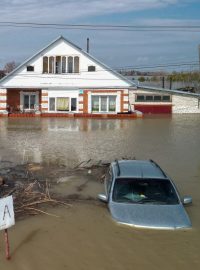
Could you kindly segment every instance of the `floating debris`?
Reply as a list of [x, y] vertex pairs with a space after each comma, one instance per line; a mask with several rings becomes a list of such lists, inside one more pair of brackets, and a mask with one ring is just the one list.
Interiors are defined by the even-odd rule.
[[45, 185], [43, 185], [39, 182], [36, 179], [35, 181], [30, 183], [24, 184], [20, 186], [15, 187], [8, 192], [7, 193], [5, 188], [5, 192], [1, 193], [2, 197], [6, 197], [11, 195], [13, 196], [15, 212], [17, 218], [26, 216], [31, 215], [35, 215], [41, 213], [49, 215], [53, 215], [52, 214], [47, 212], [42, 209], [41, 210], [41, 206], [48, 205], [57, 205], [61, 204], [70, 207], [71, 205], [52, 197], [50, 194], [48, 181]]
[[[45, 211], [44, 209], [50, 206], [60, 205], [61, 204], [70, 207], [72, 202], [90, 201], [95, 204], [96, 197], [90, 197], [90, 194], [84, 194], [83, 191], [85, 187], [94, 181], [101, 183], [104, 181], [106, 172], [110, 162], [101, 160], [97, 161], [90, 159], [89, 160], [81, 162], [72, 168], [52, 166], [46, 166], [42, 164], [36, 164], [32, 163], [28, 164], [23, 164], [0, 169], [0, 197], [4, 197], [12, 195], [14, 200], [14, 205], [16, 217], [19, 218], [31, 215], [43, 214], [52, 215], [52, 214]], [[73, 190], [73, 194], [67, 193], [62, 195], [58, 193], [50, 194], [50, 191], [55, 190], [55, 186], [67, 182], [73, 183], [74, 180], [79, 180], [79, 185]], [[80, 179], [84, 176], [85, 181], [80, 183]], [[51, 189], [49, 184], [51, 182]], [[128, 159], [127, 157], [122, 159]]]

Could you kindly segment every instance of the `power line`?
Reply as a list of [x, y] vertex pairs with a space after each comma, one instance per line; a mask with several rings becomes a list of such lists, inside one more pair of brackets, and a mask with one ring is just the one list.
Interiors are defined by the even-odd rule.
[[170, 26], [164, 25], [114, 25], [104, 24], [100, 25], [94, 24], [70, 24], [48, 23], [44, 23], [24, 22], [0, 21], [0, 27], [22, 27], [46, 29], [46, 28], [55, 29], [61, 29], [66, 30], [64, 29], [85, 30], [91, 30], [112, 31], [182, 31], [199, 32], [200, 30], [200, 25], [168, 25]]
[[162, 64], [153, 65], [141, 66], [132, 66], [120, 67], [114, 69], [119, 71], [123, 70], [127, 70], [132, 69], [130, 70], [134, 69], [132, 70], [145, 69], [151, 68], [155, 69], [153, 68], [166, 67], [173, 67], [190, 66], [199, 66], [199, 62], [198, 61], [195, 61], [191, 62], [174, 63]]
[[0, 24], [5, 24], [10, 23], [8, 24], [24, 25], [28, 25], [47, 26], [55, 26], [74, 27], [89, 27], [102, 28], [100, 27], [109, 28], [191, 28], [200, 28], [200, 25], [169, 25], [171, 26], [163, 25], [124, 25], [111, 25], [107, 24], [103, 25], [91, 24], [66, 24], [48, 23], [43, 23], [25, 22], [6, 22], [0, 21]]

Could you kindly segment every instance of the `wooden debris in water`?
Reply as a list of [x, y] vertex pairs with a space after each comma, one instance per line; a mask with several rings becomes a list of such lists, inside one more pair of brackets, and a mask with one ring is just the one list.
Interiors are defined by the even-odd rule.
[[49, 213], [42, 209], [41, 210], [41, 206], [47, 205], [57, 205], [61, 204], [70, 207], [71, 205], [53, 198], [51, 197], [49, 189], [49, 185], [47, 181], [45, 185], [44, 185], [37, 181], [36, 181], [29, 183], [16, 187], [7, 193], [4, 194], [4, 198], [5, 197], [12, 194], [13, 196], [14, 202], [14, 206], [16, 217], [23, 217], [29, 215], [35, 215], [43, 213], [48, 215], [55, 216], [55, 215]]
[[[107, 169], [111, 163], [108, 161], [96, 160], [89, 159], [81, 162], [72, 168], [64, 167], [55, 167], [49, 172], [45, 172], [45, 167], [40, 164], [25, 164], [14, 167], [5, 168], [0, 170], [0, 197], [5, 197], [13, 194], [14, 206], [16, 217], [25, 217], [23, 216], [42, 214], [53, 215], [44, 210], [44, 206], [53, 206], [61, 204], [67, 207], [72, 205], [64, 203], [67, 202], [80, 200], [80, 198], [70, 198], [68, 195], [67, 201], [64, 197], [64, 201], [58, 200], [58, 193], [57, 195], [57, 199], [54, 193], [53, 197], [50, 192], [49, 182], [43, 179], [50, 179], [51, 183], [57, 184], [61, 182], [66, 179], [70, 179], [74, 176], [78, 177], [82, 172], [87, 173], [89, 178], [93, 175], [97, 181], [103, 182], [104, 180]], [[136, 159], [129, 157], [123, 157], [119, 159]], [[79, 189], [79, 191], [82, 191], [82, 185]], [[43, 173], [38, 174], [41, 170]]]

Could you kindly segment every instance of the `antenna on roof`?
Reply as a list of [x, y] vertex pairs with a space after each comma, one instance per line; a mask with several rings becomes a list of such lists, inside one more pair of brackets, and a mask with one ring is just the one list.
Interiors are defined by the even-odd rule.
[[90, 50], [89, 45], [90, 45], [89, 42], [89, 38], [87, 38], [87, 53], [89, 53], [89, 48]]
[[118, 168], [118, 176], [120, 176], [120, 168], [118, 160], [114, 160], [116, 161], [116, 164]]

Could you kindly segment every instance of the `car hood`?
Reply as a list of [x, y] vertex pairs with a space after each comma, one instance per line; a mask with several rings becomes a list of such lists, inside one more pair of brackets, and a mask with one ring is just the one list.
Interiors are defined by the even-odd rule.
[[144, 204], [118, 203], [114, 202], [109, 202], [109, 208], [113, 219], [120, 223], [142, 228], [167, 229], [173, 229], [190, 228], [191, 224], [190, 220], [182, 204], [174, 205], [166, 205]]

